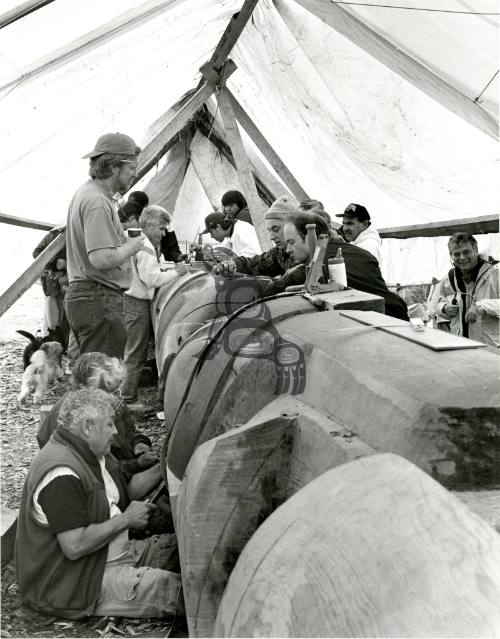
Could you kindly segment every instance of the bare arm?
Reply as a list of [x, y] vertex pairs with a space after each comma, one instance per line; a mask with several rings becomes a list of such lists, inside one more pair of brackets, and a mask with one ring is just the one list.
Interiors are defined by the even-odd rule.
[[120, 265], [141, 250], [144, 240], [140, 237], [134, 238], [127, 238], [124, 244], [119, 247], [104, 248], [92, 250], [89, 254], [89, 260], [93, 267], [100, 270], [106, 270]]
[[155, 509], [154, 505], [144, 502], [132, 501], [123, 513], [101, 523], [76, 528], [58, 533], [57, 539], [65, 556], [71, 560], [75, 560], [92, 553], [107, 545], [111, 540], [124, 530], [132, 528], [141, 529], [148, 525], [150, 512]]
[[139, 499], [143, 497], [157, 486], [160, 482], [162, 478], [159, 463], [156, 463], [155, 465], [141, 472], [134, 474], [131, 478], [127, 486], [130, 499]]

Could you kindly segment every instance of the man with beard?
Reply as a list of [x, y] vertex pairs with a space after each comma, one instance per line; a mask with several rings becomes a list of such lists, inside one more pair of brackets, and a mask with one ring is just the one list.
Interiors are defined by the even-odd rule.
[[81, 353], [96, 351], [122, 359], [127, 338], [123, 306], [123, 292], [128, 289], [131, 279], [130, 258], [141, 250], [144, 241], [143, 237], [130, 238], [125, 235], [117, 211], [116, 194], [126, 194], [135, 176], [140, 149], [131, 137], [119, 133], [110, 133], [99, 137], [93, 150], [84, 157], [90, 158], [89, 174], [91, 179], [78, 188], [69, 205], [66, 232], [67, 266], [69, 285], [65, 300], [66, 313]]

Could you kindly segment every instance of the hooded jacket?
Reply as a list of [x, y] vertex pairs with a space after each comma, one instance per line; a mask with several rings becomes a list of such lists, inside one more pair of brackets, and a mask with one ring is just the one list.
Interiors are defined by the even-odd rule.
[[[456, 273], [457, 269], [452, 269], [455, 273], [455, 290], [450, 282], [450, 274], [441, 280], [436, 289], [430, 314], [436, 315], [439, 320], [449, 321], [451, 333], [468, 337], [486, 344], [491, 350], [497, 350], [500, 346], [499, 330], [500, 324], [499, 263], [489, 256], [485, 258], [480, 257], [480, 267], [475, 282], [468, 285], [466, 295], [462, 295], [456, 283], [458, 278]], [[484, 312], [473, 322], [465, 322], [465, 315], [472, 302]], [[452, 317], [443, 312], [444, 307], [455, 299], [459, 310], [456, 316]]]
[[382, 262], [381, 248], [382, 242], [376, 229], [371, 224], [363, 231], [350, 243], [359, 247], [371, 253], [378, 261], [380, 266]]

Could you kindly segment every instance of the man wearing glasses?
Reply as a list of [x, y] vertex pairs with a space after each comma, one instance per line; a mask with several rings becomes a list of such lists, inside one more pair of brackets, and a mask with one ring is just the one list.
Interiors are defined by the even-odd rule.
[[490, 256], [480, 256], [476, 239], [468, 233], [456, 233], [449, 238], [448, 247], [453, 267], [445, 278], [439, 283], [434, 297], [437, 301], [434, 308], [439, 321], [449, 321], [450, 332], [483, 342], [492, 350], [497, 351], [500, 345], [499, 331], [500, 323], [499, 264]]
[[69, 285], [65, 300], [66, 313], [81, 353], [96, 351], [123, 359], [127, 336], [123, 306], [123, 293], [130, 286], [131, 276], [130, 258], [142, 249], [144, 237], [126, 237], [117, 212], [118, 205], [115, 194], [125, 194], [131, 186], [136, 172], [140, 149], [130, 136], [118, 133], [110, 133], [99, 137], [93, 150], [83, 157], [90, 159], [89, 173], [90, 179], [77, 189], [69, 205], [66, 232], [67, 266]]

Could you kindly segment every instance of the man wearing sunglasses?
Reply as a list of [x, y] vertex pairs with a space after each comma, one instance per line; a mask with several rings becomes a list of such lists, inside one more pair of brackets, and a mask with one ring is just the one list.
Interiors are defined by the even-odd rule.
[[449, 238], [448, 247], [453, 267], [438, 285], [434, 297], [435, 301], [434, 312], [439, 321], [448, 321], [451, 333], [464, 336], [485, 343], [490, 349], [498, 352], [500, 344], [499, 332], [500, 324], [499, 264], [490, 256], [480, 256], [476, 239], [468, 233], [456, 233]]
[[91, 178], [78, 189], [70, 202], [66, 230], [67, 265], [69, 284], [65, 299], [65, 310], [81, 353], [96, 351], [123, 359], [127, 335], [124, 316], [123, 293], [129, 288], [131, 280], [131, 257], [141, 250], [144, 240], [143, 236], [130, 238], [125, 235], [118, 215], [116, 195], [126, 193], [131, 186], [136, 172], [140, 150], [132, 138], [120, 133], [110, 133], [99, 137], [93, 150], [83, 157], [90, 159], [89, 174]]

